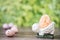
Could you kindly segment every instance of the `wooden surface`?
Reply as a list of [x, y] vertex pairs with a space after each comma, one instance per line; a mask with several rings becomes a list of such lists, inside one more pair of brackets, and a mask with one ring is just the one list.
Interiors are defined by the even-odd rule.
[[1, 27], [0, 30], [0, 40], [60, 40], [60, 29], [56, 28], [55, 29], [54, 39], [50, 39], [38, 38], [36, 37], [36, 33], [32, 32], [31, 28], [19, 28], [19, 33], [17, 34], [13, 37], [6, 37], [4, 33], [4, 31]]

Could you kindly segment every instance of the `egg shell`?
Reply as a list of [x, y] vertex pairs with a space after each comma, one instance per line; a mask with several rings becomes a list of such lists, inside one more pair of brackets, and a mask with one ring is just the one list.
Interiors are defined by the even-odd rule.
[[9, 27], [7, 23], [3, 24], [3, 29], [9, 29]]
[[11, 29], [13, 32], [18, 33], [18, 29], [16, 25], [14, 25]]
[[13, 31], [9, 29], [10, 30], [6, 30], [5, 35], [9, 37], [11, 37], [15, 35], [15, 31], [14, 33]]
[[38, 32], [38, 27], [39, 29], [38, 23], [34, 23], [32, 26], [32, 31], [37, 32]]
[[13, 23], [9, 23], [8, 27], [9, 26], [11, 28], [12, 28], [14, 24]]

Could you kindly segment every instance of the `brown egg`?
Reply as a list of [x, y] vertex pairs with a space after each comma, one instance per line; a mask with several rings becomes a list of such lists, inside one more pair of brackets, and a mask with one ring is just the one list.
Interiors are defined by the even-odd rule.
[[5, 35], [9, 37], [11, 37], [15, 35], [15, 34], [16, 33], [11, 30], [6, 30]]
[[11, 29], [13, 32], [18, 33], [18, 29], [16, 25], [14, 25]]
[[40, 28], [44, 28], [48, 26], [51, 22], [50, 17], [47, 15], [43, 15], [40, 20], [39, 23]]
[[7, 23], [3, 24], [3, 29], [9, 29], [9, 27]]

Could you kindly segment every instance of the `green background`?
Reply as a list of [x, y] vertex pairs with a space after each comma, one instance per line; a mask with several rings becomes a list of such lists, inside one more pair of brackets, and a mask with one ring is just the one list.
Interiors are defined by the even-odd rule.
[[60, 19], [59, 21], [60, 15], [60, 0], [0, 0], [0, 25], [1, 27], [4, 23], [8, 23], [12, 22], [18, 26], [23, 27], [31, 27], [33, 23], [39, 22], [40, 17], [44, 14], [48, 14], [50, 16], [51, 20], [55, 22], [55, 26], [58, 27], [60, 26]]

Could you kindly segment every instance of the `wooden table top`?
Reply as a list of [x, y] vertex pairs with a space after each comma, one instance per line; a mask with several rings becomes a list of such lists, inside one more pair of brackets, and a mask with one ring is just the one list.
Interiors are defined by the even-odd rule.
[[[5, 33], [4, 35], [4, 31], [0, 26], [0, 40], [53, 40], [51, 39], [38, 38], [36, 37], [36, 33], [32, 32], [31, 28], [17, 28], [19, 29], [19, 33], [17, 34], [13, 37], [6, 37]], [[54, 40], [60, 40], [60, 29], [59, 28], [55, 28]]]

